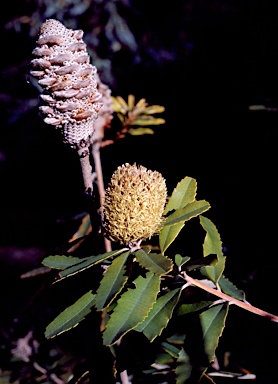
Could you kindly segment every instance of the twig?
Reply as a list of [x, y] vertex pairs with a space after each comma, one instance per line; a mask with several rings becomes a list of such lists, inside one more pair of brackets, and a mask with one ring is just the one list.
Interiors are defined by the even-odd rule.
[[85, 193], [92, 195], [93, 189], [93, 182], [92, 169], [89, 158], [89, 150], [86, 151], [82, 150], [81, 154], [85, 152], [85, 155], [81, 155], [78, 151], [79, 155], [80, 161], [83, 179], [85, 189]]
[[83, 179], [85, 190], [85, 194], [87, 206], [87, 210], [89, 214], [93, 233], [95, 236], [98, 233], [100, 224], [99, 221], [99, 216], [97, 212], [97, 209], [95, 205], [93, 190], [93, 181], [94, 177], [92, 171], [92, 167], [90, 161], [90, 157], [89, 150], [90, 149], [86, 148], [78, 151], [81, 167]]
[[[99, 192], [100, 206], [102, 206], [104, 200], [105, 192], [104, 184], [103, 179], [103, 175], [101, 163], [100, 152], [100, 143], [97, 139], [92, 145], [92, 153], [94, 161], [96, 175], [97, 177], [98, 190]], [[104, 241], [106, 252], [108, 252], [112, 250], [111, 244], [110, 240], [105, 237], [104, 236]]]
[[[48, 375], [48, 371], [45, 368], [41, 367], [36, 361], [33, 363], [33, 367], [44, 375], [46, 376]], [[65, 384], [64, 381], [59, 378], [56, 374], [52, 373], [51, 372], [50, 377], [54, 383], [59, 384]]]
[[182, 277], [188, 282], [210, 293], [227, 301], [231, 304], [234, 304], [246, 310], [258, 315], [268, 318], [274, 322], [278, 322], [278, 316], [275, 315], [257, 308], [246, 302], [241, 301], [226, 294], [220, 291], [208, 286], [197, 280], [189, 276], [183, 270], [182, 275], [183, 273]]

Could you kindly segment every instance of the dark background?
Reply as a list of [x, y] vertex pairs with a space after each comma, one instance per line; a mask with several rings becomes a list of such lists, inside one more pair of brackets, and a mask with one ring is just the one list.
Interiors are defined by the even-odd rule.
[[[28, 74], [28, 67], [40, 24], [48, 18], [56, 18], [70, 28], [83, 30], [85, 41], [103, 82], [110, 86], [113, 96], [121, 95], [125, 100], [128, 94], [134, 94], [137, 101], [143, 97], [150, 104], [164, 105], [166, 124], [156, 127], [154, 136], [128, 137], [101, 151], [105, 185], [118, 165], [135, 162], [163, 173], [170, 193], [178, 182], [185, 176], [196, 178], [198, 185], [197, 198], [209, 201], [212, 207], [206, 214], [219, 229], [227, 257], [226, 276], [246, 293], [247, 300], [261, 309], [277, 314], [277, 184], [278, 92], [278, 16], [274, 1], [174, 1], [170, 3], [143, 0], [75, 2], [40, 2], [21, 0], [7, 4], [1, 16], [0, 106], [1, 116], [0, 141], [0, 169], [1, 185], [0, 208], [0, 263], [3, 328], [16, 316], [28, 294], [30, 282], [21, 281], [20, 274], [40, 265], [41, 259], [73, 234], [75, 223], [67, 224], [63, 221], [84, 210], [83, 184], [78, 157], [69, 148], [65, 147], [50, 126], [45, 126], [38, 115], [38, 89]], [[275, 383], [276, 367], [277, 325], [265, 319], [232, 306], [221, 341], [220, 349], [231, 351], [238, 364], [256, 374], [260, 383]], [[264, 105], [266, 109], [259, 111], [249, 110], [251, 105]]]

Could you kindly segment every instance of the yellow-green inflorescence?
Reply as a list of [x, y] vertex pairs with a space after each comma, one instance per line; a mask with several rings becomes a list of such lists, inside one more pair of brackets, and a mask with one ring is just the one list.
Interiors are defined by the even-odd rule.
[[105, 199], [103, 205], [103, 226], [105, 235], [111, 240], [126, 245], [130, 245], [136, 242], [147, 239], [159, 232], [159, 228], [163, 220], [163, 213], [167, 197], [167, 190], [165, 180], [159, 172], [150, 170], [140, 165], [140, 166], [127, 164], [119, 166], [112, 176], [111, 180], [105, 192]]

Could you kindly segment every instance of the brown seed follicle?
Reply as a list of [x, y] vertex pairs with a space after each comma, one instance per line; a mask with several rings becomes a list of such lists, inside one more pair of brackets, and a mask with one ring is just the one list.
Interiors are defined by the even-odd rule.
[[[63, 37], [59, 35], [45, 35], [47, 36], [40, 37], [37, 42], [38, 47], [39, 46], [46, 45], [61, 45], [63, 42]], [[46, 28], [42, 28], [41, 26], [40, 33], [40, 34], [47, 33], [48, 31], [47, 26]]]
[[69, 144], [72, 148], [79, 149], [91, 144], [92, 137], [94, 130], [94, 123], [102, 106], [100, 99], [102, 95], [97, 88], [96, 67], [90, 64], [90, 58], [86, 49], [86, 45], [82, 39], [83, 35], [83, 30], [74, 30], [66, 28], [62, 23], [54, 19], [48, 19], [41, 26], [37, 43], [37, 47], [32, 51], [34, 58], [30, 64], [30, 74], [39, 79], [38, 82], [42, 89], [41, 99], [44, 105], [39, 109], [43, 115], [45, 123], [49, 124], [60, 130], [63, 136], [64, 142]]

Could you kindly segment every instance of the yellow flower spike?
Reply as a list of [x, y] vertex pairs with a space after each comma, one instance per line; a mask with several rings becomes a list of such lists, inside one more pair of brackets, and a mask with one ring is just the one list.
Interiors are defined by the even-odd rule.
[[112, 177], [105, 194], [105, 199], [103, 205], [103, 225], [105, 236], [111, 240], [126, 245], [132, 246], [133, 243], [149, 238], [159, 232], [160, 225], [163, 221], [163, 213], [167, 197], [167, 190], [165, 180], [159, 172], [149, 170], [142, 166], [131, 165], [127, 163], [117, 168]]

